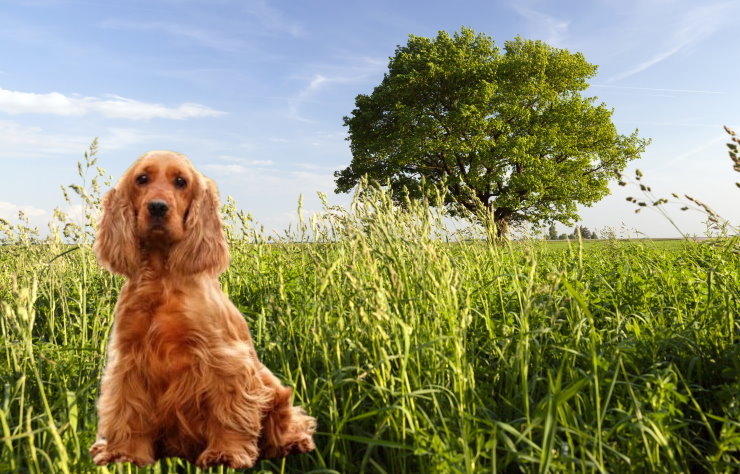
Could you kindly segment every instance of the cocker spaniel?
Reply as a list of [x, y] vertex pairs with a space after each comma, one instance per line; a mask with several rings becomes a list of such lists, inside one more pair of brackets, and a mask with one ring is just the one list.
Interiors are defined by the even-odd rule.
[[196, 171], [184, 155], [167, 151], [151, 151], [138, 159], [103, 199], [103, 212], [93, 250], [104, 267], [127, 278], [118, 300], [98, 404], [98, 438], [89, 451], [96, 465], [129, 461], [143, 467], [162, 457], [182, 457], [202, 468], [222, 464], [235, 468], [252, 467], [258, 459], [312, 451], [316, 422], [302, 408], [290, 405], [291, 389], [285, 386], [259, 361], [245, 319], [222, 291], [217, 278], [228, 266], [229, 254], [220, 216], [219, 198], [214, 183]]

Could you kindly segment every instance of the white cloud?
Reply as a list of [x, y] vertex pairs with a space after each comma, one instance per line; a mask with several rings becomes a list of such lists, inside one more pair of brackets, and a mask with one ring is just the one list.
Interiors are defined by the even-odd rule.
[[[14, 121], [0, 120], [0, 158], [37, 158], [61, 155], [81, 155], [88, 147], [95, 135], [75, 136], [67, 134], [52, 132], [41, 127], [25, 125]], [[172, 137], [131, 128], [108, 128], [98, 136], [101, 148], [108, 151], [119, 150], [146, 143], [165, 142], [173, 141]]]
[[179, 120], [200, 117], [215, 117], [225, 113], [200, 104], [190, 103], [185, 103], [175, 107], [169, 107], [155, 103], [149, 103], [112, 95], [106, 98], [86, 97], [70, 97], [57, 92], [41, 94], [0, 89], [0, 111], [13, 115], [24, 114], [46, 114], [68, 116], [79, 116], [91, 114], [98, 114], [111, 118], [120, 118], [134, 120], [146, 120], [156, 118], [174, 119]]
[[248, 172], [250, 170], [248, 168], [242, 165], [236, 164], [230, 164], [226, 165], [220, 164], [209, 164], [204, 166], [204, 168], [213, 172], [216, 174], [224, 175], [231, 174], [243, 174]]
[[78, 137], [49, 133], [40, 127], [23, 125], [13, 121], [0, 121], [0, 158], [24, 158], [73, 153], [79, 154], [89, 146], [93, 137]]
[[99, 139], [101, 147], [107, 150], [115, 150], [124, 149], [136, 145], [149, 142], [165, 142], [172, 139], [162, 135], [140, 130], [128, 128], [108, 128], [105, 132], [100, 135]]
[[66, 215], [69, 221], [73, 222], [79, 225], [84, 224], [85, 218], [85, 207], [81, 204], [71, 204], [73, 205], [68, 205], [64, 208], [62, 210]]
[[[6, 221], [12, 225], [19, 223], [18, 214], [22, 211], [30, 226], [39, 230], [41, 236], [47, 235], [51, 224], [53, 223], [58, 226], [60, 224], [53, 217], [54, 212], [28, 205], [20, 205], [8, 202], [4, 202], [0, 201], [0, 218]], [[71, 205], [65, 204], [59, 208], [67, 217], [66, 222], [71, 222], [82, 226], [85, 222], [85, 209], [82, 204], [75, 204]]]
[[[331, 170], [311, 169], [304, 163], [293, 163], [291, 170], [283, 170], [273, 167], [261, 167], [238, 164], [207, 164], [202, 166], [203, 171], [217, 183], [223, 200], [229, 195], [235, 198], [239, 207], [250, 212], [256, 211], [254, 216], [258, 224], [264, 225], [268, 234], [286, 229], [291, 222], [295, 227], [297, 213], [293, 211], [286, 211], [286, 209], [295, 209], [300, 194], [304, 197], [304, 216], [308, 219], [315, 209], [321, 209], [321, 204], [316, 194], [320, 191], [329, 195], [333, 194], [334, 184]], [[347, 201], [349, 197], [341, 197], [340, 201]]]
[[219, 157], [226, 161], [234, 162], [236, 163], [240, 163], [251, 166], [268, 166], [273, 164], [273, 160], [261, 160], [247, 159], [235, 156], [229, 155], [223, 155]]
[[0, 201], [0, 217], [8, 221], [14, 221], [17, 219], [19, 211], [21, 211], [28, 217], [39, 217], [47, 214], [46, 210], [27, 205], [19, 205], [12, 203]]
[[222, 180], [237, 179], [241, 185], [249, 187], [253, 191], [259, 189], [272, 193], [278, 190], [284, 191], [288, 190], [296, 193], [300, 192], [331, 191], [333, 187], [333, 170], [327, 169], [323, 170], [310, 164], [302, 163], [294, 163], [295, 170], [282, 170], [272, 167], [266, 167], [257, 165], [235, 164], [209, 164], [203, 165], [203, 169]]

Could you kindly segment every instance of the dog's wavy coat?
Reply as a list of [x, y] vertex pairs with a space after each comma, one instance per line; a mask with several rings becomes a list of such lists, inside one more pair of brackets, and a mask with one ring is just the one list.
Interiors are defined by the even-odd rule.
[[277, 457], [314, 450], [312, 437], [316, 420], [290, 404], [291, 389], [284, 386], [258, 359], [245, 319], [220, 288], [217, 277], [228, 266], [229, 255], [220, 217], [219, 200], [215, 184], [195, 170], [187, 158], [174, 152], [154, 151], [141, 156], [102, 201], [104, 208], [93, 250], [104, 267], [127, 278], [118, 300], [98, 406], [98, 440], [89, 450], [96, 464], [127, 461], [143, 466], [161, 457], [181, 456], [203, 468], [224, 463], [233, 468], [251, 467], [260, 458]]

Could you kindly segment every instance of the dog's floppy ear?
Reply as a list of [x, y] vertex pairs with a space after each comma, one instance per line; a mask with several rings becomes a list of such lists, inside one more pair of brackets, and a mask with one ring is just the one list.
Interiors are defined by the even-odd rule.
[[184, 225], [185, 229], [185, 237], [174, 246], [169, 255], [168, 266], [174, 272], [184, 275], [199, 273], [207, 273], [213, 275], [221, 274], [229, 265], [229, 253], [221, 218], [218, 192], [213, 181], [200, 175], [198, 181], [198, 188], [188, 209]]
[[102, 266], [115, 273], [130, 277], [134, 275], [140, 263], [140, 254], [135, 233], [135, 220], [133, 206], [126, 194], [125, 190], [113, 188], [104, 196], [102, 214], [99, 224], [93, 248], [96, 255]]

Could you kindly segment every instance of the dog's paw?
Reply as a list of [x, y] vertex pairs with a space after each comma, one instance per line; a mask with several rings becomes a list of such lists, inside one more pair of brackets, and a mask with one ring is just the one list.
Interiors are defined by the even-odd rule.
[[315, 445], [312, 436], [305, 433], [299, 436], [285, 447], [285, 455], [296, 454], [301, 454], [309, 452], [315, 450]]
[[297, 431], [296, 435], [288, 447], [290, 454], [299, 454], [309, 452], [315, 449], [315, 445], [312, 436], [315, 432], [317, 427], [317, 423], [315, 418], [308, 415], [303, 408], [298, 407], [294, 407], [294, 418], [296, 422], [294, 429]]
[[89, 450], [89, 454], [94, 458], [96, 456], [100, 453], [104, 451], [107, 446], [107, 442], [104, 440], [98, 440], [91, 446]]
[[234, 469], [243, 469], [253, 467], [257, 459], [257, 455], [256, 451], [250, 455], [246, 450], [232, 451], [226, 451], [214, 448], [209, 448], [202, 452], [195, 464], [202, 469], [206, 469], [211, 466], [224, 465]]
[[317, 426], [315, 418], [309, 416], [301, 407], [295, 406], [287, 410], [287, 415], [279, 413], [275, 419], [267, 419], [273, 424], [268, 427], [268, 436], [263, 439], [261, 446], [261, 456], [266, 459], [284, 457], [294, 454], [300, 454], [307, 453], [315, 449], [313, 438]]
[[135, 456], [119, 451], [109, 451], [105, 440], [100, 440], [93, 444], [90, 448], [89, 452], [95, 464], [100, 466], [113, 463], [126, 462], [133, 463], [140, 467], [142, 467], [154, 463], [153, 457]]

